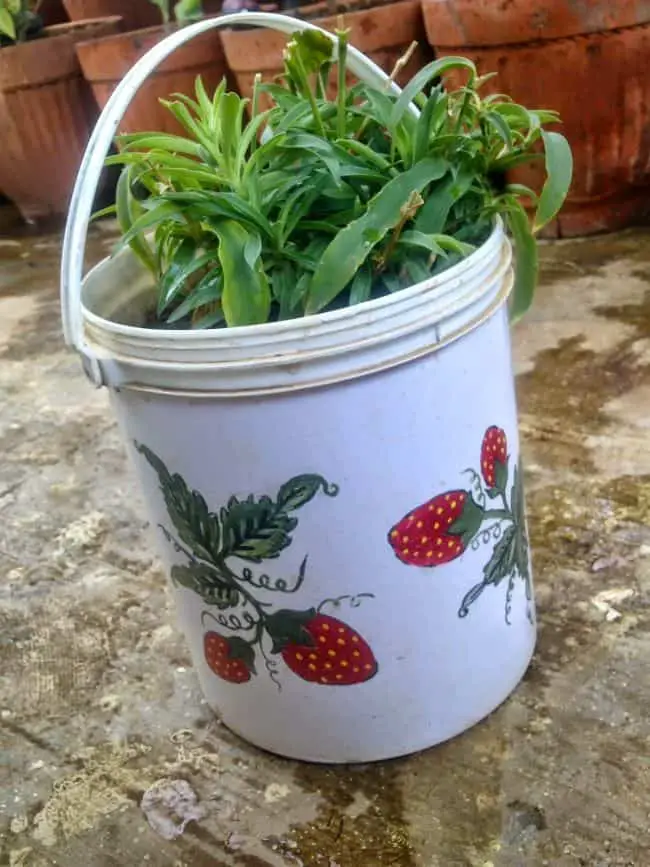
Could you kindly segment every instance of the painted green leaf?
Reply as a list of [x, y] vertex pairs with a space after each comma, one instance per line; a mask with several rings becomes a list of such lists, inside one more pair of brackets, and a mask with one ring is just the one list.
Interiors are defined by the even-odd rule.
[[286, 512], [297, 510], [307, 503], [321, 490], [329, 496], [336, 496], [338, 492], [338, 486], [329, 484], [322, 476], [314, 474], [304, 474], [293, 478], [281, 486], [277, 496], [277, 507]]
[[530, 580], [529, 545], [526, 524], [524, 491], [523, 490], [523, 475], [520, 467], [515, 466], [513, 484], [511, 494], [511, 505], [514, 517], [517, 536], [516, 543], [516, 561], [517, 569], [521, 577], [528, 585]]
[[540, 196], [534, 222], [534, 231], [537, 231], [553, 219], [562, 206], [571, 184], [573, 169], [573, 159], [571, 149], [565, 137], [559, 133], [542, 130], [541, 133], [545, 148], [547, 177]]
[[306, 611], [297, 611], [286, 609], [280, 610], [268, 616], [265, 621], [265, 627], [272, 640], [272, 653], [279, 653], [289, 644], [312, 646], [314, 642], [313, 638], [305, 627], [318, 613], [313, 608]]
[[239, 659], [243, 661], [248, 671], [253, 674], [257, 674], [255, 665], [256, 663], [255, 649], [248, 641], [238, 636], [228, 636], [228, 650], [230, 659]]
[[223, 545], [222, 556], [227, 557], [233, 556], [248, 561], [258, 563], [265, 559], [276, 558], [287, 547], [291, 544], [291, 533], [297, 525], [297, 519], [290, 517], [283, 511], [267, 496], [262, 496], [257, 500], [251, 495], [244, 501], [232, 496], [226, 508], [221, 510], [221, 520], [223, 531]]
[[235, 606], [239, 603], [240, 597], [238, 590], [224, 581], [216, 570], [204, 564], [194, 562], [186, 565], [174, 565], [171, 570], [171, 578], [175, 584], [191, 590], [201, 596], [206, 604], [214, 605], [222, 611]]
[[315, 313], [327, 306], [350, 282], [373, 249], [402, 218], [402, 209], [414, 192], [420, 192], [432, 181], [442, 177], [447, 170], [448, 164], [444, 159], [427, 158], [392, 180], [369, 202], [366, 212], [337, 233], [324, 252], [311, 281], [307, 299], [306, 314]]
[[171, 475], [162, 460], [145, 445], [136, 442], [135, 449], [142, 454], [157, 474], [169, 516], [181, 540], [188, 545], [197, 557], [210, 561], [218, 556], [221, 537], [221, 533], [218, 516], [210, 511], [202, 495], [197, 491], [190, 489], [179, 474]]
[[496, 586], [506, 577], [512, 574], [516, 564], [516, 530], [514, 525], [509, 525], [504, 529], [503, 534], [494, 547], [492, 555], [490, 559], [483, 569], [484, 581], [485, 585], [492, 585]]
[[473, 499], [467, 492], [467, 498], [461, 514], [451, 525], [446, 532], [450, 535], [462, 537], [465, 548], [476, 535], [480, 528], [485, 518], [485, 512]]

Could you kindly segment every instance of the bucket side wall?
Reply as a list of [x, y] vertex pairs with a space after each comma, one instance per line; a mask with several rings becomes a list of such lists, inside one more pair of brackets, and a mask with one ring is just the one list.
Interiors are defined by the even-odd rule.
[[[206, 401], [123, 390], [112, 397], [144, 490], [152, 522], [177, 535], [166, 509], [155, 471], [132, 446], [134, 439], [145, 444], [204, 498], [215, 513], [233, 496], [276, 497], [281, 486], [300, 474], [318, 474], [341, 489], [334, 498], [321, 491], [292, 515], [298, 519], [291, 544], [276, 558], [254, 564], [231, 558], [228, 566], [240, 576], [248, 566], [254, 575], [294, 583], [307, 556], [304, 582], [297, 594], [255, 590], [270, 612], [285, 608], [304, 611], [329, 599], [370, 594], [357, 608], [347, 599], [323, 609], [356, 630], [374, 654], [379, 670], [370, 680], [343, 688], [303, 680], [265, 643], [266, 654], [276, 663], [280, 692], [269, 676], [261, 652], [256, 652], [257, 673], [246, 683], [227, 683], [212, 672], [204, 659], [202, 613], [208, 609], [207, 627], [227, 637], [236, 634], [214, 624], [220, 612], [188, 588], [175, 589], [179, 615], [206, 697], [230, 727], [258, 746], [294, 758], [333, 762], [369, 761], [409, 753], [452, 737], [481, 719], [503, 701], [521, 678], [532, 654], [535, 632], [533, 611], [518, 574], [508, 591], [508, 578], [486, 587], [469, 608], [467, 616], [458, 617], [463, 597], [478, 583], [498, 541], [494, 535], [479, 536], [476, 545], [446, 565], [425, 568], [400, 562], [390, 544], [390, 530], [415, 508], [442, 493], [472, 489], [468, 467], [481, 474], [481, 444], [489, 427], [502, 428], [508, 438], [509, 469], [508, 497], [519, 456], [516, 410], [507, 315], [504, 308], [459, 341], [414, 363], [337, 386], [262, 399]], [[165, 566], [186, 565], [189, 560], [155, 530]], [[232, 609], [242, 617], [247, 606]]]

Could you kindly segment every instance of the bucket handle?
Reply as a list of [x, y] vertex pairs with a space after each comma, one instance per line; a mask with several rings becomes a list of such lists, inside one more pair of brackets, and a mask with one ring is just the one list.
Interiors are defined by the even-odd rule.
[[[138, 90], [153, 70], [178, 48], [198, 36], [213, 29], [243, 24], [272, 29], [288, 34], [306, 30], [319, 30], [336, 43], [336, 36], [312, 24], [277, 13], [249, 12], [244, 11], [202, 20], [173, 33], [151, 48], [128, 72], [114, 91], [100, 115], [86, 148], [72, 193], [63, 241], [61, 268], [61, 304], [64, 341], [81, 355], [84, 369], [89, 379], [98, 387], [105, 384], [101, 364], [84, 339], [81, 300], [85, 250], [89, 224], [94, 198], [106, 157], [122, 119]], [[348, 46], [347, 69], [369, 86], [381, 87], [389, 83], [392, 91], [398, 95], [401, 90], [380, 67], [352, 46]]]

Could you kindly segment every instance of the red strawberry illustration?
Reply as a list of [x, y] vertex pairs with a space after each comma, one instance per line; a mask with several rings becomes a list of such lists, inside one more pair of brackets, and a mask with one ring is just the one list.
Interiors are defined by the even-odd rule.
[[409, 565], [432, 567], [445, 564], [462, 555], [468, 545], [479, 529], [484, 517], [484, 512], [474, 501], [468, 492], [463, 490], [454, 490], [439, 495], [414, 509], [392, 528], [389, 533], [388, 540], [399, 560]]
[[505, 432], [497, 426], [491, 426], [486, 430], [481, 447], [481, 471], [486, 484], [490, 488], [496, 488], [500, 491], [504, 490], [507, 483], [507, 440]]
[[235, 637], [227, 638], [213, 631], [204, 634], [204, 653], [206, 661], [212, 672], [225, 681], [236, 684], [241, 684], [249, 681], [255, 672], [253, 647], [241, 638]]
[[281, 654], [285, 663], [297, 676], [310, 683], [343, 686], [359, 684], [371, 679], [377, 672], [378, 666], [372, 650], [363, 637], [347, 624], [333, 617], [312, 609], [306, 612], [278, 611], [266, 621], [267, 628], [274, 640], [274, 649]]

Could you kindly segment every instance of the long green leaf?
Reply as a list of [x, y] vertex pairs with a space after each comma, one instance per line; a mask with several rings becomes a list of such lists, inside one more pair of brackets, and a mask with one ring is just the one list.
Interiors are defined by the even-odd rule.
[[144, 235], [145, 230], [134, 226], [138, 222], [135, 216], [136, 205], [130, 192], [133, 170], [129, 166], [121, 171], [116, 188], [116, 196], [115, 211], [119, 226], [123, 235], [122, 244], [130, 246], [133, 252], [152, 273], [156, 273], [154, 257]]
[[[213, 251], [196, 256], [196, 246], [190, 239], [186, 239], [184, 246], [174, 259], [160, 282], [160, 288], [158, 308], [159, 315], [173, 303], [178, 295], [186, 291], [187, 281], [198, 271], [215, 261], [215, 252]], [[193, 296], [195, 290], [191, 290]]]
[[475, 177], [474, 173], [469, 170], [461, 169], [455, 176], [450, 173], [438, 184], [432, 189], [428, 198], [416, 217], [415, 226], [417, 230], [426, 234], [438, 234], [444, 231], [451, 209], [465, 194], [469, 189]]
[[530, 307], [533, 299], [538, 277], [538, 253], [536, 240], [531, 230], [529, 219], [524, 208], [517, 202], [508, 213], [507, 220], [514, 241], [515, 263], [515, 282], [510, 304], [510, 319], [514, 322], [521, 318]]
[[233, 220], [221, 220], [214, 226], [219, 239], [219, 249], [218, 253], [223, 273], [222, 304], [226, 323], [229, 327], [259, 324], [267, 321], [270, 312], [271, 296], [268, 282], [259, 255], [261, 244], [259, 237], [250, 232]]
[[170, 314], [167, 318], [168, 323], [174, 323], [186, 317], [198, 308], [210, 305], [220, 299], [223, 282], [223, 278], [220, 270], [213, 269], [198, 283], [191, 292]]
[[[115, 137], [123, 151], [129, 152], [133, 150], [146, 151], [154, 149], [171, 152], [190, 155], [200, 159], [206, 155], [205, 150], [199, 143], [181, 136], [151, 132], [144, 133], [126, 134]], [[120, 156], [109, 157], [110, 161], [119, 162]]]
[[534, 222], [534, 231], [538, 231], [551, 220], [555, 217], [564, 202], [571, 184], [573, 168], [573, 159], [570, 147], [565, 137], [559, 133], [542, 130], [542, 137], [545, 149], [547, 178], [540, 196]]
[[410, 105], [418, 94], [433, 80], [438, 78], [445, 73], [453, 69], [467, 69], [470, 73], [470, 82], [476, 78], [476, 66], [466, 58], [458, 56], [449, 56], [429, 63], [413, 76], [403, 90], [393, 107], [390, 118], [390, 127], [395, 128], [403, 118]]
[[403, 217], [403, 207], [414, 192], [420, 192], [432, 181], [442, 177], [449, 167], [445, 160], [427, 158], [392, 180], [370, 201], [366, 212], [339, 232], [325, 250], [310, 284], [305, 314], [315, 313], [327, 306], [349, 283], [372, 250]]

